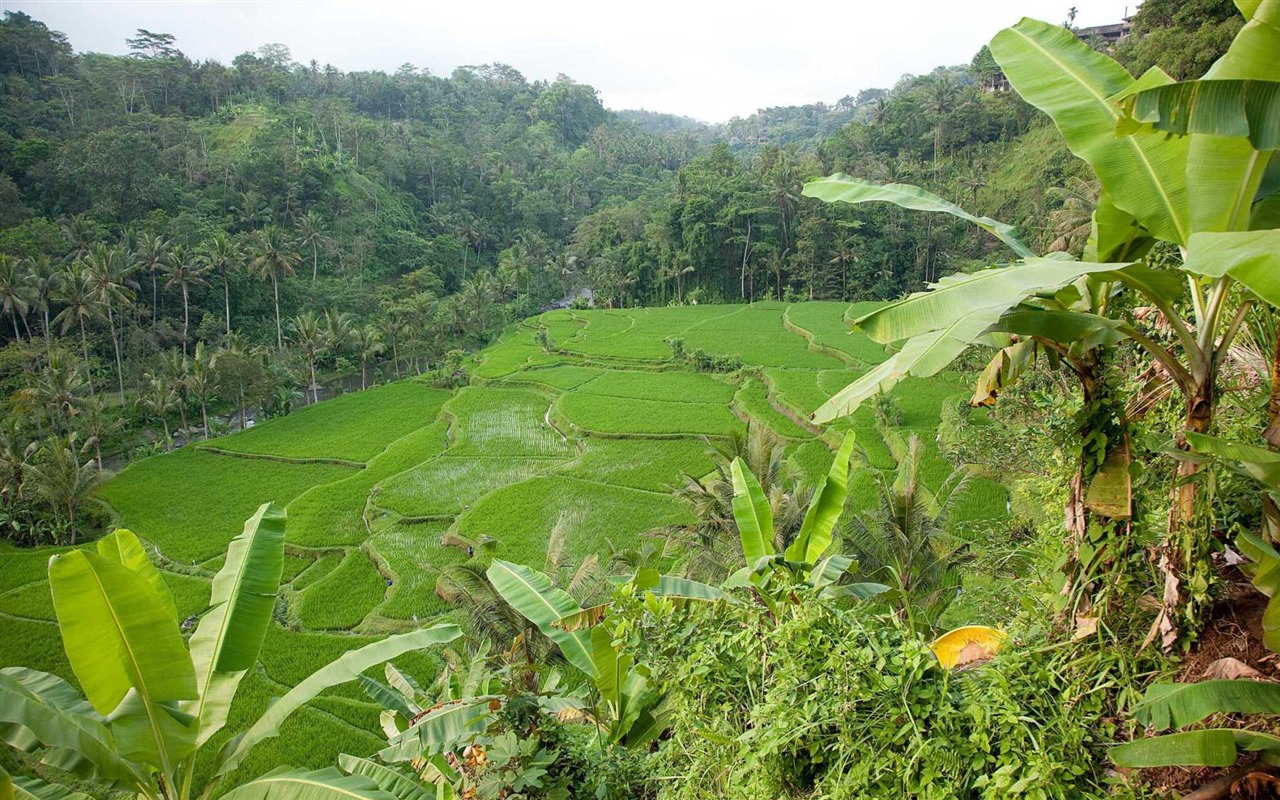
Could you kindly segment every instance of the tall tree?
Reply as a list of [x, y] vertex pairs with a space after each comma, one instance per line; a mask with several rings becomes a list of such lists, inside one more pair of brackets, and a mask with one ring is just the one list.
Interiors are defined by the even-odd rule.
[[260, 279], [270, 280], [272, 284], [277, 337], [277, 348], [283, 351], [284, 345], [280, 311], [279, 286], [281, 281], [293, 275], [301, 256], [292, 249], [292, 245], [282, 231], [273, 226], [262, 231], [256, 239], [250, 265]]

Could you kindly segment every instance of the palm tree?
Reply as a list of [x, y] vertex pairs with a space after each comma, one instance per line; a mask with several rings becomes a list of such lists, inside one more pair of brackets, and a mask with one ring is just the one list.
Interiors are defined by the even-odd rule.
[[318, 272], [318, 248], [327, 242], [323, 219], [313, 210], [309, 210], [298, 219], [296, 224], [297, 242], [300, 246], [309, 247], [312, 253], [313, 267], [312, 281], [315, 282]]
[[27, 468], [28, 482], [34, 486], [35, 494], [49, 504], [60, 527], [67, 537], [66, 544], [76, 544], [78, 529], [77, 514], [102, 478], [92, 459], [80, 462], [77, 438], [74, 433], [67, 437], [52, 437], [37, 452], [34, 460]]
[[305, 353], [308, 361], [310, 373], [310, 386], [312, 397], [312, 403], [317, 402], [316, 358], [325, 345], [324, 332], [320, 320], [314, 312], [308, 311], [295, 317], [291, 322], [293, 330], [292, 337], [295, 342]]
[[103, 472], [103, 465], [101, 447], [103, 441], [121, 432], [125, 426], [125, 421], [121, 416], [108, 413], [106, 405], [99, 396], [92, 396], [84, 400], [78, 427], [86, 437], [84, 447], [90, 447], [94, 449], [96, 465], [99, 472]]
[[155, 235], [142, 235], [138, 240], [136, 252], [139, 268], [151, 274], [153, 291], [151, 312], [153, 331], [157, 323], [158, 293], [158, 276], [171, 248], [171, 241], [167, 238], [155, 233]]
[[164, 355], [161, 365], [160, 377], [174, 397], [180, 416], [181, 432], [185, 434], [189, 429], [187, 414], [188, 383], [191, 367], [189, 359], [185, 353], [173, 350], [168, 352]]
[[336, 369], [339, 355], [352, 341], [357, 327], [355, 319], [351, 314], [344, 312], [338, 312], [330, 309], [325, 311], [324, 322], [324, 333], [325, 345], [332, 357]]
[[196, 342], [196, 344], [190, 372], [186, 379], [186, 386], [198, 401], [200, 406], [204, 438], [209, 439], [210, 431], [208, 419], [207, 404], [214, 390], [213, 356], [207, 352], [204, 341]]
[[279, 302], [279, 285], [280, 281], [293, 275], [301, 257], [292, 247], [285, 235], [277, 228], [273, 226], [261, 232], [257, 239], [250, 265], [262, 280], [270, 279], [273, 289], [278, 350], [283, 350], [284, 345]]
[[674, 488], [674, 493], [691, 504], [695, 521], [690, 525], [665, 529], [666, 553], [684, 559], [678, 570], [692, 577], [718, 581], [743, 564], [742, 550], [733, 510], [734, 488], [730, 469], [733, 460], [739, 457], [758, 480], [772, 508], [775, 521], [775, 548], [781, 553], [799, 528], [808, 501], [807, 493], [799, 488], [786, 459], [786, 444], [766, 427], [749, 424], [744, 431], [734, 431], [726, 441], [707, 440], [708, 451], [716, 467], [708, 478], [687, 474], [683, 476], [683, 485]]
[[[60, 326], [63, 336], [78, 324], [81, 340], [83, 357], [86, 365], [86, 370], [90, 369], [90, 361], [86, 322], [101, 316], [97, 284], [93, 276], [78, 263], [70, 266], [63, 274], [59, 281], [58, 290], [54, 298], [65, 306], [52, 321]], [[90, 391], [93, 391], [91, 376], [89, 380]]]
[[180, 287], [183, 300], [183, 324], [182, 331], [183, 353], [187, 353], [189, 334], [189, 289], [194, 286], [207, 286], [208, 282], [204, 277], [209, 268], [201, 260], [194, 257], [180, 243], [171, 249], [162, 265], [163, 273], [168, 276], [166, 288]]
[[360, 359], [361, 391], [367, 387], [367, 364], [384, 351], [381, 332], [374, 325], [366, 325], [361, 327], [354, 327], [352, 334], [352, 343]]
[[32, 305], [41, 315], [43, 322], [43, 332], [47, 345], [51, 342], [51, 325], [50, 321], [51, 299], [57, 290], [60, 274], [52, 260], [45, 254], [25, 259], [24, 263], [32, 281], [33, 295]]
[[403, 334], [409, 330], [408, 320], [398, 314], [394, 314], [381, 321], [381, 327], [392, 349], [392, 362], [397, 380], [401, 377], [399, 359], [399, 342]]
[[271, 213], [262, 197], [256, 191], [250, 190], [245, 192], [241, 192], [235, 204], [229, 208], [235, 216], [238, 224], [243, 231], [255, 231], [270, 219]]
[[899, 617], [918, 629], [927, 630], [935, 627], [941, 615], [954, 599], [961, 578], [953, 559], [958, 548], [948, 543], [948, 519], [966, 486], [967, 476], [963, 470], [957, 470], [945, 481], [936, 494], [923, 485], [920, 473], [921, 443], [913, 434], [901, 451], [897, 471], [877, 476], [878, 502], [871, 509], [848, 517], [842, 532], [847, 554], [854, 556], [859, 566], [858, 579], [883, 583], [896, 590], [894, 603]]
[[87, 254], [98, 237], [98, 228], [91, 219], [86, 215], [82, 213], [69, 218], [64, 218], [60, 224], [61, 232], [70, 249], [65, 258], [65, 263], [71, 263], [79, 260]]
[[473, 277], [464, 281], [460, 293], [473, 313], [481, 331], [487, 330], [487, 313], [493, 299], [493, 278], [488, 272], [478, 272]]
[[137, 402], [140, 410], [149, 417], [162, 423], [166, 443], [172, 438], [167, 423], [168, 417], [177, 401], [175, 394], [161, 378], [146, 376], [146, 382]]
[[561, 283], [563, 295], [567, 300], [570, 290], [570, 278], [576, 271], [578, 257], [566, 251], [562, 251], [547, 261], [547, 266], [557, 277]]
[[[50, 351], [47, 363], [44, 368], [33, 373], [31, 383], [16, 393], [16, 405], [19, 410], [29, 413], [41, 412], [48, 418], [51, 430], [70, 434], [72, 421], [78, 412], [87, 382], [74, 358], [63, 351], [55, 349]], [[39, 428], [39, 416], [35, 417]]]
[[229, 284], [231, 275], [239, 269], [243, 262], [243, 256], [238, 242], [221, 231], [204, 244], [203, 251], [200, 255], [201, 263], [206, 274], [221, 276], [224, 287], [225, 333], [231, 335], [230, 295]]
[[12, 321], [15, 341], [21, 339], [18, 323], [19, 316], [25, 316], [36, 299], [34, 276], [28, 272], [24, 263], [0, 253], [0, 311], [10, 316]]
[[1064, 186], [1048, 188], [1048, 195], [1061, 201], [1061, 206], [1050, 213], [1051, 233], [1056, 237], [1049, 247], [1050, 251], [1069, 252], [1079, 257], [1092, 231], [1093, 213], [1098, 200], [1101, 184], [1096, 180], [1085, 180], [1074, 176], [1069, 178]]
[[125, 402], [121, 337], [124, 333], [116, 327], [115, 307], [125, 308], [132, 299], [133, 294], [129, 287], [132, 269], [127, 260], [127, 253], [120, 247], [109, 247], [100, 243], [85, 258], [83, 262], [86, 269], [92, 276], [95, 284], [97, 301], [106, 312], [114, 353], [118, 379], [118, 387], [121, 404]]
[[944, 73], [930, 79], [926, 89], [924, 107], [927, 113], [933, 118], [934, 126], [934, 162], [935, 168], [941, 151], [945, 117], [950, 111], [954, 103], [958, 91], [954, 80], [950, 74]]

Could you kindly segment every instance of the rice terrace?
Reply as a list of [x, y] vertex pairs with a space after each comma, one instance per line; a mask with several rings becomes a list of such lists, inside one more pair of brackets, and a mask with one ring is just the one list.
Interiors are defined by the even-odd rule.
[[[472, 385], [448, 392], [411, 379], [326, 401], [240, 433], [134, 463], [99, 490], [120, 523], [154, 547], [182, 618], [202, 612], [227, 545], [259, 503], [272, 501], [288, 508], [286, 590], [263, 649], [261, 668], [243, 684], [232, 715], [255, 716], [271, 697], [352, 646], [450, 614], [433, 587], [437, 570], [466, 560], [477, 540], [495, 539], [497, 556], [544, 570], [553, 556], [566, 566], [646, 545], [646, 532], [693, 522], [690, 506], [673, 493], [685, 476], [702, 477], [713, 468], [707, 442], [759, 425], [786, 441], [790, 465], [809, 482], [827, 471], [840, 433], [854, 430], [873, 470], [896, 466], [870, 408], [826, 429], [808, 424], [808, 415], [833, 392], [886, 357], [881, 347], [848, 329], [848, 318], [860, 309], [845, 303], [761, 304], [543, 313], [513, 328], [474, 358]], [[324, 767], [334, 749], [364, 755], [379, 750], [378, 706], [357, 688], [345, 687], [318, 697], [253, 757], [261, 763]], [[0, 551], [1, 649], [19, 663], [72, 678], [59, 644], [45, 572], [49, 551]], [[936, 488], [953, 469], [938, 447], [938, 427], [944, 404], [959, 405], [968, 397], [963, 379], [945, 374], [929, 381], [910, 381], [895, 391], [904, 430], [917, 433], [926, 446], [922, 472]], [[1005, 517], [1008, 493], [995, 479], [972, 479], [955, 525]], [[743, 369], [732, 375], [700, 373], [672, 360], [672, 338], [713, 355], [741, 357]], [[871, 472], [861, 472], [850, 491], [868, 504], [875, 496]]]
[[1063, 9], [1050, 0], [658, 4], [475, 0], [466, 3], [9, 0], [0, 14], [0, 800], [1280, 800], [1280, 0], [1097, 0]]

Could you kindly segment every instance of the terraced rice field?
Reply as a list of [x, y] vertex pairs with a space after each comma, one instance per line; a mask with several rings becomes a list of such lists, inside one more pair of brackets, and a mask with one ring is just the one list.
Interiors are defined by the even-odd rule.
[[[119, 519], [152, 546], [182, 615], [202, 613], [225, 546], [260, 502], [273, 501], [289, 509], [285, 602], [264, 647], [262, 667], [244, 680], [225, 737], [277, 695], [327, 660], [376, 636], [413, 627], [450, 612], [433, 592], [438, 568], [467, 559], [464, 541], [483, 536], [496, 540], [499, 556], [543, 568], [552, 529], [559, 527], [572, 557], [582, 557], [640, 545], [646, 530], [691, 521], [691, 510], [670, 488], [713, 468], [704, 437], [724, 437], [750, 423], [770, 428], [787, 441], [792, 465], [809, 480], [825, 472], [840, 431], [854, 429], [873, 470], [893, 467], [893, 446], [879, 434], [869, 407], [824, 431], [807, 422], [808, 415], [834, 392], [886, 356], [880, 347], [860, 334], [850, 336], [847, 322], [870, 309], [841, 303], [764, 304], [547, 313], [518, 325], [471, 361], [472, 385], [449, 393], [410, 379], [338, 398], [231, 436], [132, 464], [98, 493]], [[0, 665], [23, 664], [74, 678], [61, 653], [44, 572], [51, 551], [0, 550]], [[377, 707], [349, 686], [322, 697], [286, 723], [281, 736], [257, 750], [241, 774], [250, 775], [276, 763], [328, 767], [333, 751], [367, 754], [379, 745]], [[908, 381], [893, 393], [903, 414], [902, 435], [917, 434], [925, 444], [925, 482], [938, 485], [952, 470], [935, 443], [942, 406], [965, 396], [965, 380], [944, 374], [928, 381]], [[961, 523], [974, 534], [1006, 515], [1007, 492], [995, 481], [979, 479], [961, 505]], [[740, 358], [745, 367], [731, 375], [697, 374], [671, 360], [670, 338], [682, 338], [687, 349]], [[854, 505], [871, 502], [876, 472], [867, 470], [853, 481]], [[429, 681], [433, 660], [425, 656], [401, 660], [400, 665]]]

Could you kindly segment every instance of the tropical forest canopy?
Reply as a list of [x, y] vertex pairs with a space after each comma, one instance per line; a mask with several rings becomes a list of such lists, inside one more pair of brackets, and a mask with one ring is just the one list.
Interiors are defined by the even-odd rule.
[[286, 47], [267, 43], [223, 63], [191, 60], [171, 34], [138, 29], [122, 55], [86, 53], [30, 15], [8, 11], [0, 25], [0, 733], [0, 797], [285, 800], [461, 798], [1151, 798], [1203, 785], [1207, 798], [1266, 791], [1280, 758], [1275, 569], [1280, 563], [1279, 301], [1280, 0], [1147, 0], [1118, 39], [1029, 18], [1001, 31], [968, 62], [851, 93], [832, 104], [771, 108], [715, 126], [653, 110], [606, 110], [593, 88], [567, 77], [532, 82], [505, 64], [461, 67], [445, 78], [407, 64], [390, 74], [295, 62]]

